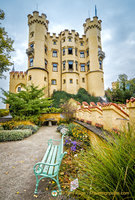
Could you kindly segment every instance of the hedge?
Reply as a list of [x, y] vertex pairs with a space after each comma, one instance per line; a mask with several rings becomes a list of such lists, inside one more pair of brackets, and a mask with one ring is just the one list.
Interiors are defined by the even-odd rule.
[[22, 129], [20, 130], [28, 129], [32, 130], [32, 134], [36, 132], [38, 132], [36, 131], [40, 128], [38, 126], [34, 125], [20, 125], [15, 127], [14, 126], [14, 130], [18, 130]]
[[25, 130], [0, 130], [0, 142], [9, 141], [14, 141], [21, 140], [31, 135], [32, 135], [32, 130], [28, 129], [23, 129]]

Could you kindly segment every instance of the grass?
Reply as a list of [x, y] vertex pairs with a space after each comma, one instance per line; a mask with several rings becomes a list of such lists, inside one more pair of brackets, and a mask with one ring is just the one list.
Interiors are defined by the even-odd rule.
[[114, 141], [112, 138], [107, 144], [106, 142], [104, 148], [99, 146], [98, 148], [93, 147], [86, 152], [81, 152], [76, 161], [79, 167], [79, 171], [78, 175], [80, 187], [76, 191], [75, 189], [74, 195], [78, 195], [78, 199], [106, 199], [134, 199], [135, 197], [135, 135], [128, 132], [124, 134], [114, 136]]
[[[98, 200], [114, 200], [135, 199], [135, 131], [131, 129], [131, 131], [119, 134], [112, 133], [114, 138], [108, 138], [108, 142], [104, 141], [104, 146], [92, 146], [85, 148], [81, 151], [78, 151], [73, 153], [70, 148], [65, 150], [69, 153], [63, 160], [61, 168], [61, 176], [60, 180], [63, 187], [64, 192], [67, 196], [72, 197], [79, 200], [89, 200], [89, 199], [93, 200], [97, 199]], [[70, 193], [70, 182], [76, 178], [78, 178], [79, 182], [79, 188]], [[74, 126], [73, 128], [71, 124], [69, 127], [71, 128], [70, 132], [74, 131]], [[72, 136], [74, 136], [74, 140], [78, 139], [76, 134]]]

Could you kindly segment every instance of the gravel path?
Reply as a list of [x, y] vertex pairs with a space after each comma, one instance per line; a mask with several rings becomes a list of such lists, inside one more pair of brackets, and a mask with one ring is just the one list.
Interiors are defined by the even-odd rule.
[[46, 191], [46, 187], [48, 187], [48, 181], [50, 181], [51, 180], [44, 179], [44, 181], [41, 181], [39, 185], [39, 192], [38, 197], [34, 195], [36, 180], [33, 170], [33, 167], [36, 162], [41, 161], [47, 147], [47, 143], [48, 139], [58, 139], [60, 138], [60, 134], [56, 132], [56, 126], [51, 126], [53, 127], [41, 127], [37, 133], [21, 141], [10, 142], [6, 142], [0, 143], [0, 199], [3, 200], [23, 200], [46, 199], [64, 199], [66, 198], [58, 197], [51, 197], [51, 190]]

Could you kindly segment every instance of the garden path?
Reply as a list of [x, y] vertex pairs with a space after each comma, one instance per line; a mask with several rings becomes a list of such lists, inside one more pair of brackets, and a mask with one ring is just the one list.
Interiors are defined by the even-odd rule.
[[[44, 200], [54, 199], [51, 195], [51, 189], [47, 190], [49, 180], [44, 179], [44, 181], [41, 181], [39, 185], [39, 192], [38, 197], [34, 195], [36, 180], [33, 170], [33, 167], [36, 162], [41, 161], [47, 147], [47, 141], [50, 139], [58, 139], [60, 138], [60, 134], [56, 132], [56, 130], [57, 126], [53, 126], [51, 127], [41, 127], [37, 133], [21, 141], [17, 141], [7, 142], [0, 143], [0, 174], [1, 172], [0, 179], [0, 199], [3, 200], [27, 200], [40, 199]], [[57, 199], [65, 199], [61, 197], [60, 197], [54, 198]]]

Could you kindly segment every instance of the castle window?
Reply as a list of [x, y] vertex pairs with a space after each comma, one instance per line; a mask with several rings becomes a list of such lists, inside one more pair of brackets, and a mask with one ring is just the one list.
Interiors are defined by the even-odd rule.
[[75, 48], [75, 54], [77, 57], [77, 48]]
[[84, 58], [85, 57], [84, 52], [85, 51], [81, 51], [80, 54], [80, 58]]
[[73, 54], [73, 52], [72, 48], [68, 48], [68, 54]]
[[70, 84], [74, 83], [73, 82], [73, 79], [70, 79]]
[[33, 66], [33, 58], [30, 58], [30, 66]]
[[63, 63], [63, 70], [65, 70], [66, 66], [65, 67], [66, 62], [64, 60]]
[[57, 64], [55, 62], [53, 65], [53, 71], [56, 72], [58, 71], [57, 66]]
[[56, 45], [56, 41], [54, 39], [53, 44], [54, 45]]
[[78, 63], [79, 62], [75, 61], [76, 69], [77, 72], [78, 70]]
[[31, 75], [29, 75], [28, 80], [30, 81], [32, 79]]
[[52, 85], [56, 85], [56, 79], [52, 79], [51, 82]]
[[103, 70], [102, 69], [102, 62], [103, 61], [99, 60], [99, 69]]
[[81, 64], [81, 71], [84, 72], [85, 72], [85, 64]]
[[45, 45], [45, 54], [47, 54], [47, 47]]
[[45, 68], [47, 71], [47, 60], [45, 60]]
[[82, 82], [85, 83], [85, 78], [82, 78]]
[[68, 61], [68, 68], [69, 70], [73, 70], [73, 61]]
[[30, 35], [31, 39], [34, 35], [34, 32], [31, 32]]
[[81, 42], [80, 45], [83, 46], [83, 42]]
[[72, 40], [70, 36], [69, 41], [70, 43]]
[[64, 80], [63, 78], [63, 84], [67, 83], [66, 82], [65, 78]]
[[18, 85], [17, 91], [20, 92], [21, 91], [21, 87], [19, 86]]
[[47, 81], [47, 79], [48, 78], [44, 77], [44, 81]]
[[87, 65], [87, 71], [91, 70], [90, 69], [89, 64], [90, 66], [90, 62], [88, 60]]
[[89, 49], [87, 49], [86, 53], [87, 51], [87, 58], [89, 55]]
[[34, 48], [34, 44], [32, 43], [31, 45], [30, 43], [30, 47], [33, 49]]
[[65, 42], [65, 38], [64, 37], [63, 42]]
[[63, 48], [63, 57], [65, 54], [65, 48]]
[[53, 52], [53, 57], [57, 57], [57, 51], [55, 49]]
[[78, 79], [76, 79], [76, 84], [78, 84]]

